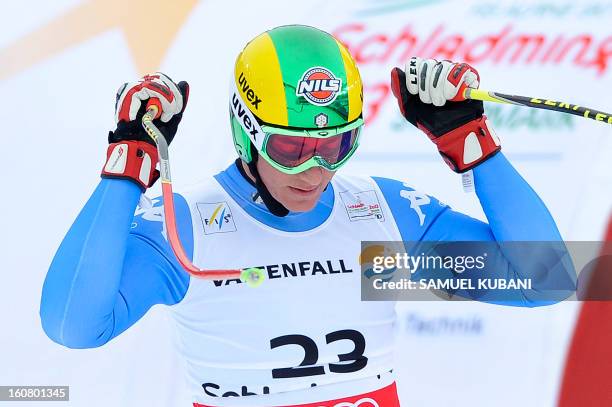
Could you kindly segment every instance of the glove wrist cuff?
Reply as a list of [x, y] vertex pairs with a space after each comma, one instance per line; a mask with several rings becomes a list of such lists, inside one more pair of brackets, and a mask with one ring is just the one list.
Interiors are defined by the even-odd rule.
[[500, 140], [490, 126], [486, 116], [483, 115], [439, 137], [432, 139], [445, 161], [453, 171], [460, 173], [466, 172], [483, 162], [496, 153], [501, 150]]
[[156, 168], [159, 160], [156, 147], [144, 141], [121, 141], [119, 142], [110, 144], [107, 150], [107, 155], [106, 162], [101, 173], [101, 177], [106, 178], [118, 178], [129, 179], [137, 183], [143, 191], [154, 184], [159, 177], [159, 172]]

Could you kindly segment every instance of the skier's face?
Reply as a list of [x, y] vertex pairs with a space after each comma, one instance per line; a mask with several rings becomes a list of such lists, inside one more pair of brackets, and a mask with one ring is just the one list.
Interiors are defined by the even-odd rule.
[[319, 167], [314, 167], [300, 173], [291, 175], [278, 171], [263, 159], [259, 159], [257, 163], [258, 170], [263, 181], [273, 197], [291, 211], [296, 212], [305, 212], [313, 209], [325, 189], [335, 173]]

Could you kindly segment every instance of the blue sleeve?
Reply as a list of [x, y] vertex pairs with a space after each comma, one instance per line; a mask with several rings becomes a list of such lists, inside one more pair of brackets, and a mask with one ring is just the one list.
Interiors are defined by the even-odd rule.
[[[540, 285], [529, 292], [507, 290], [503, 292], [496, 290], [486, 292], [476, 291], [476, 295], [457, 292], [470, 298], [507, 305], [533, 306], [553, 303], [570, 295], [575, 287], [575, 273], [560, 234], [552, 217], [539, 197], [502, 154], [498, 154], [473, 169], [476, 192], [488, 221], [488, 224], [453, 210], [432, 197], [417, 192], [398, 181], [380, 178], [375, 179], [389, 205], [403, 240], [411, 242], [494, 242], [479, 246], [488, 248], [487, 278], [536, 278]], [[555, 298], [536, 294], [537, 288], [549, 287], [548, 294], [554, 286]], [[542, 275], [542, 262], [555, 264], [546, 275]]]
[[[120, 334], [136, 322], [155, 304], [175, 304], [181, 301], [188, 289], [189, 277], [178, 263], [164, 236], [161, 207], [161, 199], [156, 199], [152, 208], [135, 212], [141, 193], [137, 185], [128, 180], [103, 179], [79, 214], [60, 245], [48, 271], [43, 287], [40, 311], [42, 326], [45, 332], [53, 341], [71, 348], [88, 348], [101, 346]], [[192, 256], [193, 242], [190, 214], [186, 201], [179, 195], [174, 194], [178, 227], [186, 252]]]

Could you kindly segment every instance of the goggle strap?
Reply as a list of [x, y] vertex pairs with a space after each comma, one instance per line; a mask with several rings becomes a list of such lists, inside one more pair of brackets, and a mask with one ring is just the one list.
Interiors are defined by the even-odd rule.
[[242, 98], [238, 89], [235, 83], [235, 77], [230, 82], [230, 108], [241, 128], [248, 136], [251, 141], [259, 151], [262, 147], [265, 139], [265, 134], [257, 118], [251, 112]]

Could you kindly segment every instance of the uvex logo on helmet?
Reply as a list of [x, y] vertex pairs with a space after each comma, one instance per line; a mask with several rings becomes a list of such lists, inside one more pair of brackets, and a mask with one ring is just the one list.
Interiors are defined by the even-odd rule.
[[311, 103], [320, 106], [325, 106], [331, 104], [341, 90], [342, 80], [335, 77], [332, 72], [325, 68], [321, 67], [314, 67], [307, 70], [303, 75], [296, 89], [296, 95], [305, 97]]

